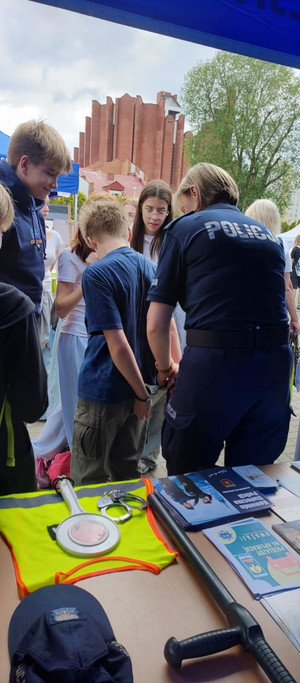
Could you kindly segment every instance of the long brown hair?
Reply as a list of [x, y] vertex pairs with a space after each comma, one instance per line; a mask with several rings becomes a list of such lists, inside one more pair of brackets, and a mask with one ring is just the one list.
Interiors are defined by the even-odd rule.
[[173, 220], [172, 199], [172, 193], [168, 184], [161, 180], [152, 180], [147, 183], [142, 190], [139, 199], [136, 213], [133, 225], [133, 230], [131, 243], [131, 247], [137, 251], [143, 254], [145, 229], [142, 214], [142, 207], [144, 202], [151, 197], [157, 197], [165, 201], [168, 206], [168, 213], [163, 223], [158, 232], [153, 238], [150, 247], [150, 254], [151, 258], [155, 255], [159, 255], [163, 239], [163, 232], [166, 225]]
[[71, 252], [73, 252], [84, 262], [85, 262], [90, 253], [94, 251], [92, 248], [87, 245], [83, 238], [81, 231], [78, 226], [73, 236], [71, 243]]

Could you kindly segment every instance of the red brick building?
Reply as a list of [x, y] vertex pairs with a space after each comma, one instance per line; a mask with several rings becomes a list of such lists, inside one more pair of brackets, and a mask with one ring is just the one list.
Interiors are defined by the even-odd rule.
[[114, 161], [133, 165], [135, 169], [140, 169], [148, 180], [160, 178], [167, 181], [175, 191], [186, 170], [186, 164], [184, 160], [183, 148], [184, 138], [192, 133], [184, 133], [185, 118], [177, 101], [177, 96], [167, 92], [158, 92], [156, 104], [144, 104], [140, 96], [134, 97], [126, 94], [116, 100], [115, 105], [110, 97], [106, 97], [106, 104], [101, 105], [97, 100], [92, 100], [92, 116], [85, 119], [85, 132], [79, 133], [79, 147], [74, 149], [74, 161], [78, 162], [81, 168], [87, 168], [95, 164], [100, 165]]

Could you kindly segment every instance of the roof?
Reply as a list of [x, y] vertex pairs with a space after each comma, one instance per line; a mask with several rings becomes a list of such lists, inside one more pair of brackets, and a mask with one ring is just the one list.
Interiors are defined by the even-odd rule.
[[103, 189], [108, 191], [111, 190], [122, 192], [124, 191], [124, 186], [122, 185], [117, 181], [114, 181], [109, 184], [105, 186], [103, 186]]
[[114, 176], [112, 179], [112, 174], [108, 174], [101, 171], [93, 171], [84, 168], [80, 168], [80, 177], [83, 177], [89, 184], [93, 184], [94, 188], [94, 193], [98, 193], [102, 191], [107, 191], [111, 190], [116, 191], [120, 191], [126, 199], [134, 197], [138, 198], [143, 187], [144, 187], [145, 183], [138, 175], [134, 173], [129, 175], [113, 174]]

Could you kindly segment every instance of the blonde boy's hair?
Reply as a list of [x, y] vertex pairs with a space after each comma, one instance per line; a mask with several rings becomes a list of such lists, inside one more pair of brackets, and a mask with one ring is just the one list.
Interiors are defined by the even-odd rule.
[[182, 194], [190, 195], [191, 191], [191, 186], [196, 186], [199, 192], [199, 210], [203, 209], [213, 204], [222, 202], [237, 205], [239, 198], [239, 194], [237, 186], [234, 180], [225, 170], [218, 166], [205, 162], [201, 162], [190, 168], [185, 177], [181, 182], [177, 191], [175, 200], [177, 207], [180, 203], [180, 198]]
[[7, 189], [5, 189], [0, 183], [0, 232], [5, 232], [11, 225], [14, 219], [14, 212], [13, 203], [9, 193]]
[[281, 231], [281, 220], [278, 208], [274, 202], [268, 199], [256, 199], [246, 210], [244, 214], [260, 222], [264, 225], [275, 234], [279, 234]]
[[112, 201], [117, 202], [115, 195], [113, 195], [106, 191], [101, 191], [98, 193], [92, 193], [89, 197], [87, 201], [87, 203], [93, 202], [99, 200]]
[[134, 198], [130, 198], [132, 199], [127, 199], [123, 204], [123, 206], [130, 205], [136, 208], [137, 208], [138, 204], [138, 199]]
[[99, 242], [105, 237], [109, 236], [114, 237], [118, 236], [127, 240], [128, 238], [128, 224], [126, 215], [121, 204], [117, 201], [99, 200], [89, 199], [82, 207], [79, 214], [78, 224], [84, 239], [89, 246], [88, 237], [92, 238]]
[[37, 165], [41, 162], [47, 162], [52, 169], [58, 173], [68, 173], [71, 168], [71, 158], [65, 143], [62, 137], [55, 129], [41, 121], [36, 121], [32, 120], [21, 124], [18, 126], [11, 137], [7, 153], [7, 160], [10, 166], [16, 171], [20, 160], [22, 156], [27, 155], [32, 163]]

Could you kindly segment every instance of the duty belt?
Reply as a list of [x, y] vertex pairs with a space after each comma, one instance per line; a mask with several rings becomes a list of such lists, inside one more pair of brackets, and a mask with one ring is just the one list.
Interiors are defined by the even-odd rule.
[[187, 345], [197, 347], [215, 348], [248, 349], [271, 347], [277, 347], [288, 343], [289, 337], [289, 328], [268, 327], [268, 328], [257, 325], [251, 325], [242, 329], [228, 330], [205, 330], [187, 329], [186, 341]]

